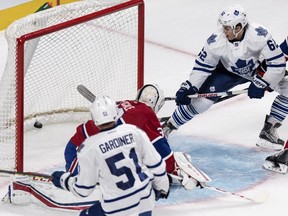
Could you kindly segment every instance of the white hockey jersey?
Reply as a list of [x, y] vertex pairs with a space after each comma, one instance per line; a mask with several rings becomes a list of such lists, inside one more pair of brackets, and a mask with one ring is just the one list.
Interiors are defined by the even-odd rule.
[[85, 197], [91, 194], [97, 183], [100, 183], [102, 195], [101, 205], [106, 215], [120, 216], [138, 215], [142, 212], [151, 211], [155, 204], [155, 195], [153, 189], [168, 191], [169, 187], [169, 182], [166, 173], [165, 164], [149, 140], [148, 136], [141, 130], [133, 125], [128, 124], [124, 124], [107, 131], [103, 131], [85, 140], [78, 153], [79, 165], [79, 174], [75, 177], [71, 177], [68, 184], [71, 192], [76, 196]]
[[266, 60], [267, 70], [263, 78], [265, 80], [269, 83], [271, 88], [274, 88], [284, 76], [286, 65], [284, 56], [280, 49], [266, 28], [257, 24], [248, 24], [243, 40], [230, 43], [221, 29], [211, 35], [207, 40], [202, 50], [195, 61], [195, 64], [190, 75], [190, 82], [199, 89], [208, 76], [210, 75], [220, 61], [228, 71], [250, 80], [254, 74], [254, 70], [258, 67], [261, 61]]

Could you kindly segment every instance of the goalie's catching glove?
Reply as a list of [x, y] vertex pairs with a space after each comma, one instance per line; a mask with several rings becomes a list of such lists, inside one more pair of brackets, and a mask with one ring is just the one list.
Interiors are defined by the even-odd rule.
[[191, 82], [187, 80], [181, 84], [180, 88], [176, 93], [176, 102], [177, 106], [182, 105], [188, 105], [191, 101], [191, 99], [187, 96], [189, 95], [193, 95], [197, 93], [198, 93], [198, 89], [190, 83]]
[[254, 75], [253, 80], [252, 80], [250, 85], [248, 89], [248, 95], [250, 99], [257, 98], [255, 99], [260, 99], [264, 96], [265, 90], [269, 87], [269, 83], [268, 83], [258, 75]]
[[71, 177], [71, 173], [60, 171], [56, 171], [51, 174], [53, 178], [52, 177], [52, 182], [56, 187], [69, 191], [68, 182], [69, 178]]

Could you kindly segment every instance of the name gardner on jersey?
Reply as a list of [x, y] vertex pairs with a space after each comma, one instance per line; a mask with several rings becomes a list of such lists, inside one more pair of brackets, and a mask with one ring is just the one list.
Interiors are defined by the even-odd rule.
[[125, 145], [127, 145], [135, 142], [132, 134], [131, 133], [126, 135], [125, 135], [121, 137], [118, 137], [108, 141], [109, 142], [104, 142], [104, 143], [99, 145], [99, 147], [102, 153], [105, 153], [109, 151]]

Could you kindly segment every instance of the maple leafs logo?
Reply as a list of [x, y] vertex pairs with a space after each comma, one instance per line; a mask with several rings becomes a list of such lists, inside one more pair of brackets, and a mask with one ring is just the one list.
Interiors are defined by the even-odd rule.
[[216, 34], [212, 34], [207, 40], [207, 42], [210, 46], [210, 44], [216, 42], [216, 40], [215, 40], [217, 36]]
[[268, 33], [268, 31], [262, 27], [258, 26], [260, 27], [254, 29], [256, 30], [258, 36], [262, 36], [266, 37]]
[[248, 62], [245, 60], [238, 59], [236, 63], [235, 62], [236, 67], [232, 66], [231, 69], [237, 74], [241, 75], [245, 75], [251, 73], [253, 70], [254, 65], [255, 65], [252, 59], [249, 61]]

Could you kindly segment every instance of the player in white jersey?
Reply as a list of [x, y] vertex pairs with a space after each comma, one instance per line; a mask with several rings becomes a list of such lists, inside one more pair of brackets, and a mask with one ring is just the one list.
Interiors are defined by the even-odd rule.
[[147, 135], [141, 130], [135, 126], [130, 124], [116, 125], [117, 117], [117, 112], [116, 103], [106, 96], [100, 96], [95, 99], [90, 109], [92, 117], [95, 123], [100, 129], [99, 133], [86, 139], [78, 151], [77, 156], [79, 160], [79, 172], [75, 177], [68, 172], [57, 171], [52, 174], [53, 178], [52, 183], [58, 187], [69, 191], [78, 197], [88, 197], [99, 183], [102, 195], [102, 199], [87, 210], [83, 210], [79, 216], [106, 215], [120, 216], [137, 215], [146, 216], [151, 215], [155, 204], [155, 199], [163, 198], [167, 198], [169, 193], [169, 181], [166, 173], [165, 164], [151, 143]]
[[[273, 155], [268, 156], [265, 160], [263, 164], [263, 168], [269, 170], [283, 174], [287, 173], [288, 169], [288, 141], [287, 139], [285, 146], [284, 144], [284, 148], [280, 151]], [[286, 58], [287, 61], [288, 59], [288, 36], [280, 45], [281, 49], [284, 54]]]
[[[202, 113], [211, 107], [220, 97], [191, 99], [187, 96], [199, 93], [209, 93], [226, 91], [240, 84], [250, 82], [248, 93], [248, 97], [259, 99], [263, 97], [266, 90], [274, 90], [279, 92], [272, 105], [270, 114], [266, 116], [265, 124], [259, 136], [260, 138], [256, 145], [277, 150], [282, 148], [285, 142], [277, 136], [276, 130], [285, 118], [288, 112], [288, 78], [284, 77], [286, 68], [284, 55], [276, 43], [267, 29], [261, 25], [248, 23], [246, 12], [240, 5], [233, 5], [223, 10], [219, 17], [219, 29], [208, 38], [202, 50], [197, 57], [189, 79], [181, 84], [180, 88], [176, 94], [176, 102], [178, 106], [170, 118], [164, 125], [164, 131], [167, 137], [172, 130], [177, 129], [184, 124], [200, 113]], [[265, 73], [261, 75], [258, 72], [260, 68], [263, 69], [261, 63], [265, 65]]]

